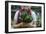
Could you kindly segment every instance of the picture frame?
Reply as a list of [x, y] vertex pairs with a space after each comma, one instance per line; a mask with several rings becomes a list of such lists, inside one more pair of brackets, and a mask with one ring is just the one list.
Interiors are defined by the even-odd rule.
[[[45, 31], [45, 3], [35, 2], [28, 2], [16, 1], [5, 1], [5, 33], [15, 33], [28, 32], [36, 32], [41, 31]], [[11, 5], [18, 5], [31, 6], [41, 6], [42, 19], [41, 23], [42, 22], [41, 26], [42, 25], [40, 28], [26, 28], [22, 29], [24, 28], [20, 29], [22, 28], [18, 29], [12, 29], [10, 23], [11, 25]]]

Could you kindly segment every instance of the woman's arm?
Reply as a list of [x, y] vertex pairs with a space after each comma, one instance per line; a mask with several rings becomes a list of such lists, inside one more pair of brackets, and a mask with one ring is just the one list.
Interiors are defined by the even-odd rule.
[[30, 12], [32, 13], [32, 19], [33, 17], [32, 26], [36, 27], [37, 25], [36, 26], [37, 20], [37, 16], [35, 12], [34, 11]]

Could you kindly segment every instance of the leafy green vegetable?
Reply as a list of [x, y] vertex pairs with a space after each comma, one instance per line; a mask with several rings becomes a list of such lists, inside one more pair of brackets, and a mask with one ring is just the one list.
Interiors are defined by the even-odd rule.
[[31, 22], [32, 20], [32, 16], [27, 13], [28, 12], [23, 12], [21, 16], [21, 17], [23, 20], [23, 22]]

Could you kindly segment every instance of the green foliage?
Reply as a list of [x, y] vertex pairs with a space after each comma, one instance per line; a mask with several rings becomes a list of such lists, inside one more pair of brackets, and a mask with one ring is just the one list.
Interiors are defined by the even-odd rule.
[[25, 22], [31, 22], [32, 20], [32, 16], [27, 13], [28, 12], [23, 12], [21, 16], [21, 17], [24, 23]]

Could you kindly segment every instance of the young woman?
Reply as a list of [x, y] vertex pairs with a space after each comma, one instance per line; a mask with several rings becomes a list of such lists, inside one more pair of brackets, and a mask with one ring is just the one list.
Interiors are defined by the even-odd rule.
[[22, 23], [20, 19], [22, 18], [20, 17], [23, 12], [26, 11], [27, 11], [28, 14], [32, 16], [33, 19], [32, 22], [31, 22], [27, 24], [28, 23], [24, 24], [28, 26], [26, 27], [36, 27], [37, 17], [35, 12], [33, 11], [32, 11], [31, 7], [27, 6], [21, 6], [21, 8], [20, 9], [16, 11], [14, 18], [13, 25], [13, 27], [17, 27], [15, 28], [20, 27], [24, 27], [23, 21]]

